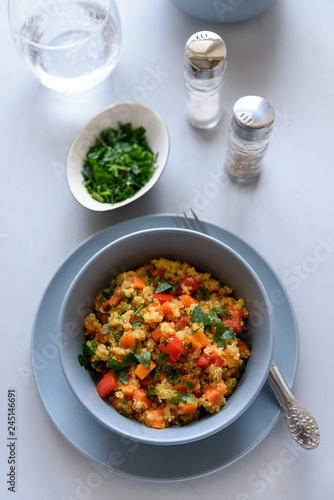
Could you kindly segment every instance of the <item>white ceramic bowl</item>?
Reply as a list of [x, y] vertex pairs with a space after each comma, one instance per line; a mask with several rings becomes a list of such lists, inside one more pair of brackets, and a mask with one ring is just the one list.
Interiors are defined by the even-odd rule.
[[[62, 369], [66, 379], [73, 392], [89, 413], [110, 430], [131, 439], [142, 442], [161, 445], [183, 444], [204, 438], [226, 427], [241, 415], [254, 400], [261, 389], [268, 375], [274, 347], [274, 325], [268, 297], [259, 279], [247, 262], [232, 249], [212, 237], [188, 230], [167, 228], [145, 230], [122, 237], [104, 248], [91, 258], [74, 279], [65, 297], [61, 308], [58, 329], [59, 352]], [[219, 413], [203, 417], [197, 421], [182, 427], [174, 425], [160, 430], [147, 427], [136, 420], [123, 417], [111, 404], [100, 398], [88, 372], [79, 365], [77, 358], [81, 352], [84, 341], [83, 328], [84, 317], [93, 309], [93, 301], [98, 292], [109, 285], [111, 279], [121, 272], [134, 269], [158, 257], [185, 260], [193, 264], [198, 270], [211, 272], [218, 280], [234, 288], [236, 296], [244, 298], [250, 314], [246, 341], [252, 344], [252, 353], [247, 365], [246, 372], [241, 378], [235, 391], [227, 400], [226, 404]], [[70, 408], [63, 409], [70, 414]]]
[[[116, 104], [108, 107], [94, 116], [83, 128], [74, 141], [70, 149], [67, 160], [67, 179], [69, 187], [75, 199], [83, 206], [94, 211], [107, 211], [119, 208], [133, 202], [149, 191], [156, 183], [160, 177], [166, 165], [169, 153], [169, 136], [165, 125], [161, 117], [153, 110], [142, 104], [130, 102]], [[118, 128], [118, 123], [131, 123], [134, 128], [141, 126], [145, 128], [147, 141], [153, 152], [158, 154], [156, 169], [151, 179], [132, 197], [120, 202], [114, 204], [106, 203], [101, 203], [92, 198], [83, 183], [83, 176], [81, 172], [86, 155], [89, 147], [93, 145], [103, 130], [110, 128]]]

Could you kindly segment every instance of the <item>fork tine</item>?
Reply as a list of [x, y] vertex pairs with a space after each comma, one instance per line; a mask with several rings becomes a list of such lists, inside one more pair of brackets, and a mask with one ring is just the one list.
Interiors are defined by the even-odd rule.
[[182, 227], [180, 228], [188, 229], [188, 228], [183, 218], [178, 215], [177, 214], [176, 218], [172, 218], [172, 220], [174, 227], [178, 228]]
[[192, 208], [190, 209], [198, 225], [203, 233], [208, 234], [210, 233], [208, 231], [202, 222], [199, 219], [197, 215]]
[[190, 228], [190, 229], [195, 230], [196, 230], [193, 223], [186, 213], [186, 212], [183, 211], [183, 215], [187, 223]]
[[[195, 225], [193, 221], [194, 220], [190, 218], [184, 210], [183, 213], [183, 217], [179, 215], [178, 215], [174, 218], [172, 218], [172, 220], [174, 227], [179, 228], [189, 229], [189, 228], [195, 231], [198, 231], [198, 229]], [[190, 210], [198, 226], [203, 233], [208, 234], [210, 234], [209, 233], [205, 226], [200, 220], [197, 215], [191, 207]]]

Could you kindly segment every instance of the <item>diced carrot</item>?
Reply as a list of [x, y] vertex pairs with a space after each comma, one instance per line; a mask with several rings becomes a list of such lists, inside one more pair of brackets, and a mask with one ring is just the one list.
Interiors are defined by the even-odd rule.
[[149, 401], [146, 396], [146, 391], [143, 389], [136, 389], [134, 392], [133, 396], [133, 400], [139, 401], [145, 403], [149, 404]]
[[150, 333], [155, 342], [159, 342], [162, 336], [161, 328], [159, 327], [158, 327]]
[[153, 297], [154, 300], [158, 300], [161, 305], [168, 301], [170, 301], [174, 299], [175, 297], [172, 295], [168, 293], [164, 292], [162, 292], [155, 294]]
[[131, 279], [131, 284], [132, 284], [134, 288], [138, 289], [142, 289], [146, 286], [144, 280], [136, 276], [133, 276]]
[[170, 301], [167, 301], [162, 304], [163, 311], [164, 309], [166, 319], [171, 321], [177, 319], [177, 312], [179, 309], [178, 303]]
[[180, 300], [183, 306], [183, 307], [188, 308], [193, 304], [198, 304], [198, 301], [192, 297], [188, 294], [185, 294]]
[[184, 415], [193, 414], [196, 412], [198, 405], [198, 403], [197, 402], [187, 403], [180, 401], [178, 404], [178, 408], [180, 413]]
[[148, 427], [152, 427], [158, 429], [160, 429], [165, 428], [169, 426], [169, 423], [164, 416], [163, 409], [161, 408], [157, 408], [152, 410], [148, 410], [144, 412], [144, 416], [145, 422]]
[[122, 300], [122, 296], [120, 292], [118, 291], [111, 296], [111, 297], [108, 302], [110, 306], [114, 306], [119, 304]]
[[110, 329], [108, 328], [100, 327], [98, 330], [97, 334], [97, 338], [100, 342], [104, 342], [106, 340], [107, 336], [109, 333]]
[[128, 402], [115, 397], [114, 404], [116, 410], [121, 411], [122, 411], [129, 414], [131, 413], [131, 409]]
[[124, 395], [124, 397], [129, 399], [133, 396], [135, 389], [134, 385], [131, 383], [127, 384], [122, 384], [121, 389], [121, 390]]
[[210, 344], [210, 341], [208, 337], [200, 330], [198, 330], [191, 335], [187, 337], [186, 342], [187, 343], [190, 341], [192, 345], [193, 349], [201, 349], [205, 347]]
[[116, 385], [116, 380], [113, 371], [110, 371], [98, 382], [97, 387], [97, 391], [100, 397], [104, 398], [113, 390]]
[[211, 386], [209, 385], [203, 388], [203, 392], [207, 400], [214, 405], [217, 405], [220, 401], [222, 397], [226, 392], [226, 386], [223, 381], [220, 385], [215, 386]]
[[135, 371], [135, 374], [142, 380], [155, 368], [156, 364], [151, 360], [150, 364], [150, 368], [148, 369], [141, 363], [139, 363]]
[[149, 313], [158, 312], [163, 319], [165, 315], [165, 314], [159, 301], [157, 301], [150, 304], [142, 310], [142, 315]]
[[133, 333], [129, 332], [125, 332], [120, 339], [121, 346], [126, 349], [127, 348], [131, 348], [135, 346], [136, 340], [136, 339]]
[[155, 268], [152, 272], [151, 275], [153, 276], [157, 276], [161, 277], [163, 273], [164, 272], [160, 269]]
[[102, 294], [96, 298], [94, 303], [97, 310], [104, 311], [106, 310], [109, 305], [109, 303]]

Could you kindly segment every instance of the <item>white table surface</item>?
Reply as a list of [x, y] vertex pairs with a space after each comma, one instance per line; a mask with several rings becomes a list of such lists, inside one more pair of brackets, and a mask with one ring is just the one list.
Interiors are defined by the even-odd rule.
[[[0, 451], [0, 498], [67, 500], [75, 498], [110, 499], [127, 498], [169, 500], [172, 494], [185, 499], [198, 498], [236, 500], [271, 499], [292, 500], [321, 498], [327, 500], [333, 498], [334, 482], [332, 361], [334, 342], [332, 315], [334, 251], [333, 160], [334, 69], [333, 62], [334, 32], [334, 6], [331, 0], [316, 2], [279, 0], [275, 6], [257, 18], [234, 25], [210, 24], [184, 15], [168, 0], [123, 0], [118, 2], [123, 26], [123, 45], [119, 64], [107, 81], [92, 91], [72, 96], [60, 95], [40, 86], [11, 47], [7, 31], [5, 1], [1, 5], [1, 93], [1, 220], [0, 224], [2, 325], [1, 330]], [[204, 477], [173, 483], [148, 482], [111, 473], [92, 483], [94, 468], [91, 461], [73, 448], [59, 433], [47, 415], [32, 376], [22, 376], [22, 370], [31, 370], [30, 344], [35, 314], [47, 285], [66, 257], [83, 241], [101, 229], [136, 216], [158, 213], [179, 212], [192, 206], [203, 219], [221, 226], [242, 238], [262, 255], [285, 285], [294, 308], [300, 332], [300, 357], [294, 388], [295, 395], [313, 413], [320, 427], [321, 441], [319, 448], [310, 452], [295, 447], [287, 461], [286, 446], [292, 443], [282, 417], [266, 438], [253, 450], [233, 465]], [[122, 100], [138, 100], [162, 114], [170, 133], [171, 149], [167, 168], [155, 188], [142, 199], [118, 211], [101, 214], [90, 212], [78, 205], [69, 192], [65, 177], [66, 154], [73, 138], [90, 117], [106, 106]], [[201, 29], [216, 31], [225, 39], [228, 51], [223, 120], [215, 130], [198, 131], [187, 124], [183, 111], [183, 49], [188, 36]], [[277, 115], [275, 130], [266, 158], [264, 172], [257, 183], [244, 187], [228, 182], [223, 171], [227, 132], [233, 102], [246, 93], [264, 96], [274, 105]], [[16, 494], [7, 490], [8, 455], [7, 440], [7, 390], [15, 388], [17, 400]], [[145, 89], [145, 76], [154, 70], [157, 74], [155, 89]]]

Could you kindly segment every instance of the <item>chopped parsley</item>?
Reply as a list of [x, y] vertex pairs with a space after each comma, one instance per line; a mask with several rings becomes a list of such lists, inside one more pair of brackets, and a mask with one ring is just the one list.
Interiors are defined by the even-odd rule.
[[90, 346], [87, 344], [83, 344], [83, 351], [85, 355], [89, 358], [90, 358], [94, 355], [97, 348], [97, 343], [94, 341], [92, 341]]
[[145, 128], [139, 127], [134, 129], [130, 123], [123, 124], [119, 123], [117, 129], [109, 129], [103, 130], [93, 146], [89, 148], [83, 163], [82, 173], [85, 187], [92, 198], [101, 203], [116, 203], [132, 197], [151, 179], [156, 169], [157, 156], [152, 151], [147, 143]]
[[231, 313], [223, 306], [213, 307], [207, 315], [199, 305], [195, 305], [197, 306], [192, 310], [191, 315], [191, 322], [203, 322], [205, 329], [211, 329], [214, 323], [216, 330], [214, 340], [217, 341], [219, 346], [223, 348], [226, 344], [225, 339], [237, 339], [233, 328], [227, 328], [222, 321], [219, 315], [225, 318], [231, 318]]
[[139, 320], [134, 321], [131, 325], [131, 326], [133, 329], [137, 329], [141, 327], [141, 321]]
[[173, 284], [168, 281], [164, 279], [159, 279], [157, 287], [155, 291], [155, 293], [160, 293], [169, 290], [173, 290], [171, 291], [175, 292], [178, 286], [178, 282]]
[[201, 285], [200, 285], [197, 291], [196, 296], [201, 300], [209, 300], [210, 298], [210, 292], [205, 286]]
[[149, 369], [151, 364], [151, 353], [147, 351], [144, 351], [142, 355], [140, 354], [134, 354], [135, 358], [141, 363], [142, 363], [145, 368]]
[[178, 391], [176, 395], [168, 400], [173, 404], [176, 404], [180, 402], [181, 401], [185, 403], [194, 403], [196, 402], [196, 398], [194, 396], [187, 394]]

